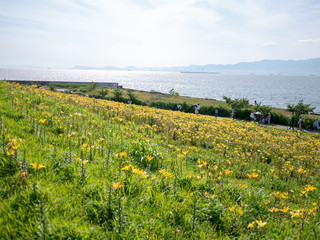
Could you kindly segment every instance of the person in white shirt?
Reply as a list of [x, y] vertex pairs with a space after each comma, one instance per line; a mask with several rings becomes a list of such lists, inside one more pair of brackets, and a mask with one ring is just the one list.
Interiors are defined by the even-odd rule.
[[251, 112], [250, 115], [251, 121], [255, 121], [256, 118], [254, 112]]
[[200, 105], [198, 105], [200, 104], [196, 105], [195, 110], [195, 114], [199, 114], [200, 110]]

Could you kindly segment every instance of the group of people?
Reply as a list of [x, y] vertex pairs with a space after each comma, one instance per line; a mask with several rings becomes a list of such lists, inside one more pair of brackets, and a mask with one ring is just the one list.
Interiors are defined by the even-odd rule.
[[[313, 123], [306, 127], [307, 130], [320, 130], [319, 121], [320, 120], [316, 119], [315, 120]], [[300, 115], [299, 121], [298, 119], [297, 125], [299, 126], [299, 130], [302, 130], [303, 119]], [[295, 130], [294, 129], [294, 118], [292, 117], [289, 122], [289, 129]]]
[[[261, 112], [252, 112], [251, 111], [250, 116], [251, 121], [256, 121], [260, 124], [266, 124], [266, 122], [269, 126], [271, 123], [271, 113], [269, 112], [267, 116], [263, 116], [265, 115]], [[314, 123], [308, 126], [306, 129], [311, 129], [320, 130], [319, 123], [318, 119], [315, 119]], [[201, 109], [200, 104], [194, 104], [193, 106], [195, 110], [195, 114], [199, 114]], [[289, 125], [289, 129], [293, 129], [294, 131], [294, 118], [291, 118], [291, 119], [288, 125]], [[300, 130], [302, 129], [303, 119], [304, 118], [300, 117], [298, 123], [297, 121], [297, 126], [298, 124]], [[233, 107], [232, 112], [232, 118], [235, 119], [236, 113], [236, 111]], [[215, 107], [215, 115], [216, 119], [218, 116], [219, 110], [218, 106], [216, 109]], [[178, 103], [177, 108], [178, 111], [182, 111], [182, 105]]]
[[199, 114], [200, 112], [200, 108], [201, 108], [199, 104], [193, 106], [195, 106], [195, 114]]
[[266, 118], [263, 114], [264, 113], [256, 112], [257, 113], [251, 112], [250, 115], [251, 121], [256, 121], [257, 119], [260, 124], [265, 124], [267, 122], [269, 126], [271, 123], [271, 113], [269, 112]]

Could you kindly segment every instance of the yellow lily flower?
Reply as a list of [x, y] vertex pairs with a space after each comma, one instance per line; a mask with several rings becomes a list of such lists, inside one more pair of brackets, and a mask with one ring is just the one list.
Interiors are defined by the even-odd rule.
[[34, 163], [30, 163], [30, 165], [32, 165], [36, 171], [37, 170], [42, 168], [46, 168], [46, 167], [40, 164], [38, 163], [40, 162], [36, 162]]

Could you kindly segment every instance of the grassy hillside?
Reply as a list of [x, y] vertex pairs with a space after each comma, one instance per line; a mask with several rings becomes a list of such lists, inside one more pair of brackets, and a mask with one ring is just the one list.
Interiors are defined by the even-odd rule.
[[[189, 104], [213, 105], [214, 106], [226, 106], [226, 103], [223, 101], [219, 101], [212, 99], [207, 99], [195, 98], [184, 96], [172, 95], [168, 93], [162, 93], [153, 91], [149, 92], [130, 89], [121, 89], [124, 98], [128, 98], [128, 91], [133, 92], [136, 97], [144, 103], [147, 101], [151, 102], [155, 102], [159, 101], [169, 103], [181, 103], [181, 104], [185, 102]], [[105, 98], [113, 98], [115, 89], [109, 88], [105, 86], [97, 86], [93, 83], [89, 84], [75, 84], [55, 83], [51, 83], [43, 88], [48, 89], [67, 89], [75, 93], [87, 94], [91, 96], [99, 96]]]
[[319, 191], [320, 179], [320, 134], [315, 134], [260, 127], [255, 124], [152, 108], [53, 92], [37, 88], [0, 82], [0, 239], [217, 239], [291, 239], [315, 239], [320, 237]]

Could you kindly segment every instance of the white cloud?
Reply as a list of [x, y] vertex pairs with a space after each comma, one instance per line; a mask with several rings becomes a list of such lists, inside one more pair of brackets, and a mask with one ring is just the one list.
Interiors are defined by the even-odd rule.
[[270, 47], [272, 47], [276, 45], [276, 43], [272, 42], [266, 42], [268, 43], [264, 43], [263, 46]]
[[[297, 0], [288, 1], [265, 0], [257, 1], [245, 0], [241, 1], [231, 0], [218, 1], [214, 0], [112, 0], [73, 0], [29, 1], [13, 0], [0, 2], [0, 51], [3, 56], [0, 62], [7, 65], [19, 61], [28, 64], [54, 64], [63, 66], [84, 65], [94, 65], [98, 66], [111, 65], [126, 66], [130, 65], [147, 66], [161, 66], [218, 63], [232, 63], [270, 58], [313, 57], [319, 52], [312, 47], [316, 45], [307, 43], [318, 43], [320, 32], [318, 28], [320, 24], [319, 5], [313, 5]], [[296, 44], [287, 44], [295, 40]]]
[[316, 38], [318, 39], [304, 39], [299, 41], [300, 44], [311, 44], [320, 42], [320, 38]]

